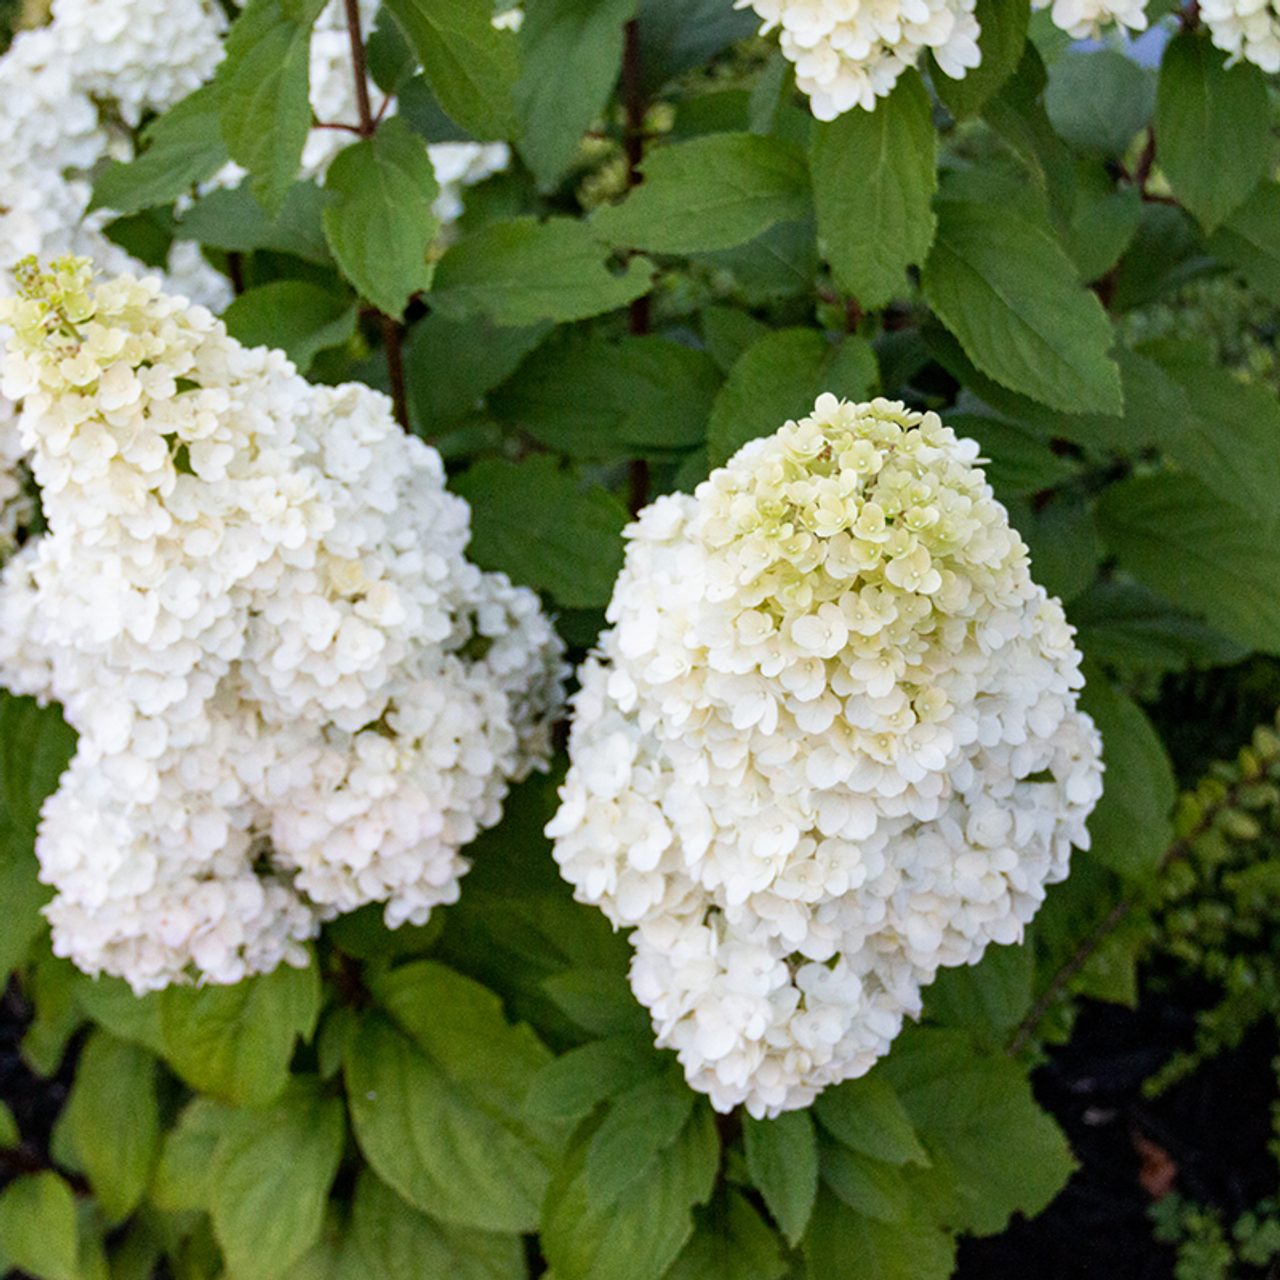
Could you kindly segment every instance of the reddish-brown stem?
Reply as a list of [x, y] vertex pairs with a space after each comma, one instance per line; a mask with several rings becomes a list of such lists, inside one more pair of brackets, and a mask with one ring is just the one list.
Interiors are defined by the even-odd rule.
[[[367, 68], [357, 0], [344, 0], [360, 124], [357, 132], [366, 140], [372, 138], [377, 128], [369, 96]], [[382, 314], [382, 328], [387, 357], [390, 386], [396, 420], [405, 431], [409, 431], [409, 414], [402, 352], [403, 334], [401, 325], [394, 317]]]
[[239, 297], [245, 290], [245, 284], [243, 276], [243, 255], [241, 251], [232, 250], [227, 252], [227, 270], [235, 296]]
[[350, 132], [361, 137], [365, 136], [364, 131], [361, 126], [337, 122], [326, 122], [313, 120], [311, 128]]
[[[639, 25], [634, 18], [624, 24], [624, 42], [621, 78], [626, 119], [624, 146], [627, 158], [627, 185], [630, 190], [644, 181], [638, 167], [643, 159], [645, 104]], [[647, 459], [634, 459], [630, 464], [629, 485], [629, 507], [633, 516], [648, 503], [649, 469]], [[650, 330], [650, 296], [646, 294], [631, 301], [628, 313], [628, 330], [634, 336], [645, 336]]]

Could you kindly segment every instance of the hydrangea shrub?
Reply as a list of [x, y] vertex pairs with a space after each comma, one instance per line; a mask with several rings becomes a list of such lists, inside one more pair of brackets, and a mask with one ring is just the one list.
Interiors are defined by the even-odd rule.
[[1248, 291], [1251, 314], [1280, 303], [1271, 8], [976, 0], [526, 0], [514, 9], [477, 0], [58, 0], [0, 10], [0, 339], [7, 349], [0, 392], [0, 962], [33, 1076], [72, 1082], [59, 1116], [0, 1109], [0, 1265], [45, 1280], [371, 1280], [410, 1274], [569, 1280], [943, 1280], [963, 1234], [989, 1234], [1048, 1205], [1073, 1167], [1067, 1140], [1036, 1104], [1027, 1077], [1081, 995], [1133, 999], [1137, 942], [1120, 922], [1219, 810], [1182, 804], [1154, 711], [1164, 678], [1280, 653], [1280, 405], [1264, 364], [1233, 372], [1166, 318], [1192, 280]]

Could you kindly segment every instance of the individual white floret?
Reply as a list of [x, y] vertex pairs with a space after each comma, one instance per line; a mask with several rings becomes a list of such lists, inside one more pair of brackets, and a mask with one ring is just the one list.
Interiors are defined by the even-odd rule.
[[753, 7], [763, 19], [762, 35], [779, 27], [782, 52], [796, 67], [796, 85], [809, 96], [814, 117], [827, 122], [856, 106], [873, 111], [877, 98], [888, 96], [902, 71], [913, 65], [926, 48], [932, 51], [943, 71], [952, 78], [962, 78], [967, 70], [980, 64], [979, 24], [975, 16], [976, 0], [736, 0], [735, 8]]
[[1103, 28], [1113, 24], [1132, 31], [1143, 31], [1147, 28], [1146, 0], [1115, 0], [1114, 4], [1105, 0], [1032, 0], [1032, 9], [1043, 9], [1052, 4], [1051, 15], [1054, 24], [1076, 39], [1098, 38]]
[[[291, 958], [323, 918], [376, 900], [393, 926], [454, 899], [467, 864], [458, 850], [497, 818], [509, 782], [546, 763], [562, 680], [561, 647], [532, 593], [465, 561], [469, 508], [445, 490], [440, 456], [394, 424], [386, 397], [363, 386], [310, 387], [280, 352], [240, 347], [209, 312], [161, 293], [158, 280], [125, 277], [91, 288], [87, 264], [69, 259], [44, 275], [31, 263], [19, 269], [24, 297], [0, 301], [0, 317], [17, 331], [4, 367], [4, 393], [23, 399], [22, 440], [41, 490], [50, 531], [12, 559], [0, 589], [0, 676], [13, 690], [59, 700], [81, 739], [66, 790], [51, 801], [36, 844], [44, 878], [59, 891], [50, 909], [55, 949], [93, 972], [104, 967], [146, 990], [194, 973], [228, 982]], [[97, 857], [84, 834], [99, 809], [105, 834]]]
[[1207, 0], [1200, 8], [1200, 18], [1208, 28], [1214, 45], [1236, 58], [1242, 57], [1270, 73], [1280, 72], [1280, 9], [1270, 0]]
[[653, 1014], [659, 1044], [676, 1048], [690, 1081], [724, 1111], [742, 1102], [757, 1116], [805, 1105], [825, 1085], [864, 1072], [883, 1053], [939, 966], [977, 962], [989, 942], [1017, 942], [1049, 884], [1066, 876], [1071, 845], [1087, 846], [1085, 819], [1101, 791], [1100, 743], [1090, 720], [1076, 709], [1080, 658], [1060, 606], [1031, 581], [1026, 550], [976, 465], [978, 445], [893, 401], [853, 405], [822, 395], [811, 416], [746, 446], [692, 495], [665, 496], [639, 514], [607, 617], [613, 626], [582, 670], [561, 809], [549, 827], [557, 862], [580, 900], [599, 905], [616, 925], [634, 929], [633, 990]]

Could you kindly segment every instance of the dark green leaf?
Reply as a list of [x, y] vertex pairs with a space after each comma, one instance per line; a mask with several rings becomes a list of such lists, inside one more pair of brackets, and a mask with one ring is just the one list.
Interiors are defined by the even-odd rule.
[[212, 177], [228, 160], [228, 151], [219, 133], [219, 113], [212, 86], [206, 85], [187, 96], [150, 124], [142, 135], [147, 148], [131, 163], [110, 162], [95, 181], [89, 209], [109, 208], [125, 215], [154, 206], [170, 204], [181, 195], [189, 194], [193, 186]]
[[745, 133], [718, 133], [653, 150], [643, 164], [644, 181], [620, 204], [599, 209], [590, 220], [593, 231], [604, 241], [616, 247], [682, 254], [735, 247], [750, 241], [775, 224], [805, 217], [810, 208], [809, 176], [803, 153], [778, 139]]
[[1059, 136], [1084, 153], [1108, 157], [1122, 156], [1137, 133], [1147, 125], [1155, 105], [1155, 77], [1135, 60], [1111, 48], [1069, 55], [1050, 63], [1044, 101], [1047, 114]]
[[373, 138], [354, 144], [336, 155], [327, 172], [324, 190], [339, 197], [321, 212], [327, 242], [345, 277], [380, 311], [399, 319], [412, 295], [430, 286], [432, 272], [426, 256], [440, 224], [430, 207], [439, 190], [425, 141], [394, 115], [381, 124]]
[[1271, 302], [1280, 304], [1280, 184], [1268, 181], [1259, 185], [1214, 234], [1209, 241], [1209, 248], [1215, 256], [1244, 272], [1251, 284], [1265, 294]]
[[1115, 314], [1143, 306], [1184, 285], [1219, 269], [1219, 262], [1207, 252], [1204, 240], [1194, 220], [1180, 207], [1160, 202], [1143, 202], [1137, 229], [1129, 249], [1123, 257], [1114, 276], [1109, 306]]
[[544, 190], [552, 189], [563, 171], [576, 158], [582, 135], [601, 114], [618, 75], [623, 43], [623, 24], [634, 15], [636, 0], [539, 0], [529, 6], [518, 37], [524, 70], [514, 89], [515, 106], [521, 128], [519, 146], [522, 156]]
[[595, 1040], [564, 1053], [542, 1069], [531, 1084], [525, 1103], [525, 1112], [537, 1121], [575, 1122], [588, 1116], [597, 1105], [662, 1069], [665, 1060], [653, 1051], [651, 1035], [618, 1034], [605, 1039]]
[[606, 970], [570, 969], [546, 978], [542, 985], [556, 1005], [579, 1026], [597, 1035], [612, 1035], [626, 1031], [649, 1028], [649, 1016], [633, 995], [629, 982], [623, 974]]
[[303, 280], [276, 280], [249, 290], [235, 299], [222, 315], [230, 335], [248, 347], [265, 346], [283, 349], [301, 373], [305, 375], [318, 351], [346, 343], [354, 334], [357, 315], [356, 304], [350, 296], [341, 296]]
[[668, 81], [707, 62], [711, 57], [735, 43], [754, 34], [760, 27], [760, 17], [751, 11], [726, 7], [721, 0], [640, 0], [636, 10], [637, 23], [642, 34], [641, 50], [644, 88], [650, 97]]
[[342, 1155], [345, 1131], [341, 1099], [325, 1096], [315, 1079], [297, 1076], [269, 1109], [245, 1109], [237, 1112], [217, 1146], [213, 1182], [212, 1221], [230, 1272], [242, 1280], [271, 1280], [284, 1274], [319, 1238], [330, 1187]]
[[852, 1210], [828, 1190], [819, 1192], [812, 1223], [803, 1245], [810, 1280], [946, 1280], [951, 1275], [955, 1254], [954, 1239], [924, 1214], [901, 1224], [881, 1222]]
[[887, 98], [878, 102], [875, 111], [852, 110], [814, 129], [811, 158], [820, 252], [831, 265], [837, 284], [867, 309], [878, 308], [907, 292], [906, 267], [924, 262], [932, 243], [936, 221], [930, 202], [936, 188], [935, 134], [928, 97], [918, 77], [904, 74]]
[[1139, 190], [1132, 186], [1117, 188], [1103, 167], [1093, 162], [1083, 162], [1077, 168], [1077, 196], [1067, 236], [1067, 250], [1081, 278], [1087, 281], [1098, 280], [1113, 268], [1132, 242], [1140, 224], [1143, 204]]
[[452, 319], [485, 313], [500, 325], [527, 326], [543, 320], [566, 321], [585, 318], [623, 306], [649, 290], [654, 268], [644, 258], [634, 258], [621, 275], [612, 274], [606, 266], [606, 249], [596, 240], [586, 223], [559, 217], [540, 222], [526, 217], [492, 224], [447, 250], [436, 269], [431, 306]]
[[912, 1163], [928, 1164], [928, 1156], [917, 1139], [913, 1123], [889, 1084], [878, 1074], [863, 1076], [823, 1090], [814, 1104], [814, 1112], [824, 1128], [844, 1145], [881, 1161], [894, 1164]]
[[21, 1140], [21, 1136], [11, 1111], [7, 1104], [0, 1103], [0, 1147], [15, 1147]]
[[1209, 30], [1181, 30], [1165, 48], [1160, 70], [1156, 117], [1157, 159], [1178, 198], [1209, 233], [1228, 219], [1267, 174], [1271, 149], [1270, 120], [1266, 78], [1261, 69], [1246, 60], [1225, 67], [1225, 54], [1213, 46]]
[[803, 220], [778, 224], [747, 244], [734, 248], [696, 255], [695, 261], [711, 270], [718, 290], [726, 293], [732, 290], [744, 304], [752, 307], [765, 305], [777, 299], [811, 295], [819, 267], [816, 237], [816, 218], [810, 217]]
[[424, 74], [439, 104], [454, 121], [478, 139], [491, 140], [514, 137], [516, 123], [511, 94], [519, 74], [519, 53], [515, 36], [509, 31], [495, 29], [490, 22], [491, 8], [471, 0], [383, 0], [401, 26], [423, 67]]
[[791, 1245], [796, 1245], [806, 1230], [817, 1190], [818, 1171], [817, 1150], [813, 1122], [808, 1110], [796, 1110], [782, 1113], [774, 1119], [758, 1121], [748, 1116], [743, 1121], [745, 1149], [749, 1172], [771, 1215]]
[[1036, 500], [1013, 499], [1008, 503], [1010, 522], [1021, 534], [1030, 552], [1032, 576], [1050, 595], [1068, 603], [1090, 586], [1095, 579], [1104, 552], [1094, 523], [1092, 507], [1080, 489], [1064, 488]]
[[596, 1207], [606, 1207], [621, 1197], [649, 1167], [652, 1161], [675, 1142], [691, 1116], [696, 1096], [686, 1085], [680, 1072], [667, 1071], [646, 1079], [615, 1096], [602, 1123], [591, 1139], [583, 1169], [584, 1182], [589, 1203]]
[[1029, 8], [1019, 0], [978, 0], [974, 13], [980, 27], [979, 46], [982, 55], [979, 67], [967, 69], [962, 79], [954, 80], [941, 71], [931, 54], [929, 60], [932, 81], [940, 99], [958, 120], [981, 110], [991, 96], [1000, 89], [1016, 69], [1022, 57], [1027, 35]]
[[75, 1202], [71, 1188], [54, 1172], [42, 1172], [17, 1178], [0, 1193], [0, 1250], [8, 1264], [43, 1280], [87, 1280], [77, 1265], [79, 1250]]
[[1032, 1001], [1035, 966], [1034, 949], [1028, 945], [989, 945], [980, 964], [941, 969], [932, 983], [924, 992], [926, 1019], [967, 1030], [984, 1050], [994, 1052], [1003, 1047], [1009, 1032], [1026, 1013]]
[[704, 348], [726, 375], [746, 349], [769, 331], [767, 326], [743, 310], [726, 306], [713, 306], [704, 309], [700, 316]]
[[481, 567], [505, 571], [514, 581], [550, 592], [563, 606], [590, 607], [606, 604], [623, 560], [621, 533], [628, 515], [616, 498], [598, 486], [583, 491], [573, 474], [559, 470], [553, 457], [537, 454], [519, 465], [490, 459], [473, 466], [453, 483], [454, 490], [470, 502], [473, 512], [473, 535], [469, 554]]
[[312, 182], [297, 182], [290, 188], [277, 215], [273, 218], [257, 203], [246, 185], [233, 188], [219, 188], [198, 199], [177, 223], [175, 235], [179, 239], [195, 240], [207, 247], [232, 252], [248, 252], [258, 249], [268, 249], [290, 254], [321, 265], [332, 265], [332, 260], [321, 224], [321, 212], [330, 197]]
[[695, 1212], [696, 1232], [666, 1275], [666, 1280], [780, 1280], [788, 1271], [778, 1239], [744, 1197], [738, 1191], [727, 1189], [712, 1199], [711, 1203]]
[[1054, 488], [1078, 475], [1079, 468], [1053, 452], [1047, 440], [1014, 424], [987, 417], [970, 414], [948, 414], [944, 420], [960, 436], [976, 439], [981, 447], [982, 456], [990, 460], [982, 467], [997, 495], [1005, 501], [1012, 497]]
[[820, 1164], [822, 1180], [846, 1204], [859, 1213], [882, 1222], [898, 1224], [907, 1221], [914, 1207], [911, 1189], [900, 1166], [872, 1158], [825, 1137], [820, 1144]]

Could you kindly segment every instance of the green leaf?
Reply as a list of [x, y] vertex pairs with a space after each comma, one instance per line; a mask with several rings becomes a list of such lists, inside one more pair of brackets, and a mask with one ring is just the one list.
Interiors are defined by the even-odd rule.
[[1064, 488], [1032, 501], [1017, 497], [1008, 503], [1010, 522], [1020, 533], [1029, 548], [1033, 578], [1049, 593], [1068, 603], [1094, 583], [1104, 553], [1094, 521], [1092, 506], [1080, 488]]
[[169, 1065], [193, 1087], [229, 1103], [260, 1106], [272, 1101], [286, 1086], [296, 1038], [311, 1039], [319, 1014], [321, 991], [317, 966], [313, 963], [303, 970], [282, 964], [270, 974], [249, 978], [233, 986], [169, 987], [161, 995], [161, 1017]]
[[963, 78], [956, 80], [944, 74], [931, 53], [929, 59], [931, 79], [940, 99], [957, 120], [972, 115], [981, 110], [993, 94], [999, 90], [1018, 67], [1026, 43], [1029, 15], [1029, 7], [1020, 0], [978, 0], [974, 14], [980, 26], [979, 45], [981, 61], [978, 67], [967, 69]]
[[820, 1144], [820, 1165], [823, 1182], [854, 1210], [878, 1221], [897, 1224], [907, 1221], [914, 1207], [911, 1189], [900, 1166], [872, 1158], [825, 1137]]
[[1147, 125], [1155, 105], [1155, 85], [1153, 76], [1135, 60], [1111, 48], [1071, 54], [1052, 62], [1047, 68], [1048, 82], [1044, 99], [1046, 111], [1058, 135], [1083, 153], [1107, 157], [1122, 156], [1137, 133]]
[[804, 1234], [811, 1214], [817, 1189], [818, 1175], [817, 1149], [813, 1122], [809, 1110], [784, 1112], [771, 1120], [756, 1120], [747, 1115], [743, 1120], [745, 1152], [752, 1181], [761, 1194], [770, 1213], [790, 1244], [794, 1247]]
[[686, 1085], [680, 1072], [668, 1070], [659, 1075], [648, 1078], [615, 1096], [603, 1121], [590, 1140], [583, 1171], [588, 1200], [594, 1206], [607, 1206], [622, 1196], [658, 1155], [676, 1141], [691, 1116], [696, 1096]]
[[22, 1140], [18, 1127], [10, 1109], [7, 1104], [0, 1103], [0, 1147], [14, 1147]]
[[806, 217], [811, 201], [808, 171], [802, 151], [778, 139], [745, 133], [717, 133], [652, 150], [642, 166], [644, 181], [620, 204], [602, 207], [591, 217], [591, 228], [602, 240], [616, 247], [677, 254], [723, 249], [745, 244], [775, 224]]
[[573, 474], [561, 470], [549, 455], [536, 455], [519, 464], [489, 459], [476, 464], [453, 482], [454, 490], [469, 501], [473, 512], [470, 557], [483, 568], [503, 570], [516, 582], [549, 592], [566, 607], [598, 607], [607, 603], [623, 560], [622, 530], [627, 522], [627, 511], [611, 494], [597, 486], [583, 491]]
[[1079, 467], [1054, 453], [1046, 439], [1016, 425], [985, 416], [970, 414], [947, 414], [944, 420], [960, 436], [975, 439], [981, 447], [982, 456], [990, 460], [982, 466], [989, 482], [1001, 500], [1054, 488], [1079, 474]]
[[74, 990], [75, 1000], [87, 1016], [117, 1037], [138, 1044], [157, 1057], [163, 1057], [166, 1052], [160, 1013], [161, 996], [159, 992], [150, 992], [142, 997], [135, 995], [124, 979], [100, 974], [97, 978], [78, 980]]
[[165, 1133], [148, 1198], [159, 1210], [174, 1213], [190, 1210], [207, 1211], [212, 1205], [214, 1178], [214, 1158], [221, 1139], [235, 1113], [208, 1098], [196, 1097], [182, 1110], [174, 1127]]
[[941, 969], [924, 993], [925, 1019], [967, 1030], [983, 1050], [993, 1052], [1002, 1048], [1010, 1031], [1023, 1018], [1032, 1003], [1035, 971], [1035, 954], [1032, 946], [1024, 945], [989, 945], [980, 964]]
[[1115, 691], [1101, 671], [1089, 668], [1079, 706], [1093, 718], [1103, 739], [1104, 794], [1089, 819], [1090, 855], [1095, 861], [1130, 878], [1146, 876], [1156, 869], [1173, 838], [1171, 813], [1177, 790], [1170, 760], [1161, 740], [1140, 708], [1125, 696]]
[[536, 1121], [575, 1122], [587, 1117], [599, 1103], [624, 1091], [662, 1069], [665, 1060], [653, 1051], [651, 1035], [624, 1033], [586, 1043], [559, 1056], [540, 1071], [533, 1081], [525, 1100], [525, 1112]]
[[1131, 244], [1140, 224], [1143, 203], [1140, 192], [1133, 186], [1117, 188], [1104, 167], [1093, 162], [1082, 162], [1077, 167], [1077, 195], [1067, 235], [1067, 250], [1081, 278], [1087, 281], [1097, 281], [1113, 268]]
[[154, 1057], [138, 1045], [119, 1040], [104, 1031], [95, 1031], [86, 1043], [80, 1057], [65, 1116], [78, 1159], [108, 1220], [117, 1224], [129, 1216], [138, 1205], [147, 1186], [159, 1146], [159, 1121]]
[[46, 1171], [17, 1178], [0, 1193], [0, 1250], [8, 1264], [42, 1280], [87, 1280], [77, 1266], [79, 1250], [75, 1202], [71, 1189], [56, 1173]]
[[1209, 249], [1218, 258], [1244, 272], [1253, 286], [1265, 294], [1272, 303], [1280, 303], [1280, 184], [1268, 181], [1260, 184], [1213, 235], [1209, 242]]
[[893, 1164], [928, 1164], [928, 1156], [916, 1137], [915, 1128], [902, 1103], [887, 1082], [877, 1074], [863, 1076], [823, 1090], [814, 1104], [815, 1115], [824, 1128], [843, 1144], [878, 1160]]
[[1097, 412], [1118, 415], [1123, 408], [1119, 369], [1107, 355], [1112, 339], [1109, 322], [1098, 298], [1081, 285], [1073, 266], [1047, 224], [1033, 222], [1007, 206], [940, 199], [937, 238], [922, 275], [927, 300], [979, 370], [1005, 386], [1067, 413]]
[[768, 327], [745, 311], [730, 306], [710, 306], [701, 312], [701, 330], [705, 349], [723, 373], [728, 373], [738, 358], [756, 341], [768, 332]]
[[849, 111], [814, 129], [811, 158], [820, 252], [830, 264], [838, 286], [855, 297], [865, 309], [875, 309], [908, 292], [907, 267], [924, 261], [932, 245], [936, 221], [930, 202], [936, 188], [936, 137], [927, 93], [917, 76], [903, 75], [888, 97], [878, 102], [875, 111]]
[[235, 22], [225, 42], [226, 56], [215, 73], [212, 89], [217, 105], [220, 131], [231, 158], [250, 172], [253, 195], [270, 214], [278, 213], [296, 175], [313, 116], [309, 98], [309, 58], [312, 26], [325, 0], [250, 0]]
[[750, 440], [776, 432], [786, 421], [800, 418], [811, 411], [817, 396], [825, 391], [852, 400], [865, 399], [876, 379], [875, 358], [868, 343], [854, 336], [845, 337], [838, 345], [830, 343], [821, 332], [803, 327], [772, 331], [748, 348], [733, 366], [712, 407], [707, 433], [709, 457], [713, 465], [720, 465]]
[[318, 351], [347, 343], [356, 331], [357, 307], [351, 297], [338, 295], [310, 282], [299, 280], [276, 280], [249, 290], [235, 299], [222, 315], [230, 335], [248, 347], [265, 346], [283, 349], [301, 373], [305, 375]]
[[187, 96], [147, 126], [142, 139], [147, 148], [130, 163], [111, 161], [96, 179], [88, 211], [106, 207], [121, 214], [131, 214], [153, 206], [170, 204], [180, 196], [191, 192], [194, 185], [212, 177], [227, 161], [228, 153], [219, 133], [219, 111], [212, 86], [205, 85]]
[[1052, 1119], [1037, 1107], [1024, 1071], [1004, 1054], [977, 1055], [968, 1037], [958, 1032], [917, 1028], [898, 1037], [893, 1050], [875, 1069], [896, 1092], [936, 1166], [919, 1177], [922, 1186], [941, 1179], [954, 1196], [955, 1204], [947, 1226], [984, 1235], [1002, 1230], [1013, 1211], [1033, 1216], [1045, 1207], [1062, 1186], [1074, 1167], [1068, 1144]]
[[511, 95], [519, 73], [519, 54], [515, 34], [492, 27], [490, 7], [471, 0], [384, 0], [421, 62], [425, 76], [439, 104], [452, 119], [474, 137], [487, 140], [506, 139], [515, 136], [516, 122]]
[[594, 1132], [589, 1130], [573, 1148], [548, 1189], [542, 1224], [541, 1245], [557, 1280], [659, 1280], [693, 1234], [692, 1207], [708, 1200], [714, 1184], [720, 1156], [719, 1141], [709, 1107], [698, 1098], [693, 1113], [676, 1138], [638, 1169], [617, 1198], [605, 1203], [593, 1192], [586, 1169]]
[[341, 1099], [325, 1096], [314, 1077], [295, 1076], [288, 1087], [268, 1109], [238, 1111], [219, 1142], [215, 1158], [212, 1212], [214, 1230], [227, 1261], [228, 1271], [241, 1280], [271, 1280], [282, 1275], [311, 1248], [320, 1235], [329, 1191], [342, 1155], [345, 1131]]
[[705, 1207], [695, 1211], [696, 1232], [666, 1275], [666, 1280], [780, 1280], [788, 1271], [778, 1239], [742, 1194], [727, 1188]]
[[1266, 77], [1260, 68], [1245, 60], [1227, 68], [1224, 54], [1213, 46], [1209, 30], [1181, 30], [1166, 46], [1160, 69], [1156, 115], [1157, 159], [1177, 197], [1209, 233], [1226, 221], [1267, 173], [1271, 151], [1270, 120]]
[[518, 1235], [485, 1232], [444, 1223], [410, 1206], [366, 1168], [361, 1171], [356, 1186], [351, 1227], [344, 1242], [337, 1275], [343, 1280], [422, 1280], [426, 1277], [447, 1277], [451, 1280], [518, 1280], [526, 1275], [523, 1243]]
[[1163, 597], [1206, 618], [1232, 638], [1267, 653], [1280, 653], [1280, 559], [1274, 553], [1275, 525], [1225, 501], [1201, 480], [1190, 475], [1161, 474], [1127, 479], [1106, 489], [1096, 509], [1097, 524], [1109, 548], [1117, 555], [1121, 566]]
[[577, 458], [613, 458], [629, 456], [638, 451], [690, 448], [705, 439], [708, 417], [722, 379], [711, 357], [674, 341], [655, 336], [625, 337], [615, 343], [605, 337], [567, 332], [538, 350], [491, 400], [490, 409], [504, 421], [518, 425], [544, 445]]
[[377, 1174], [411, 1204], [448, 1222], [493, 1231], [522, 1231], [534, 1228], [550, 1175], [547, 1149], [506, 1107], [499, 1109], [472, 1091], [474, 1081], [460, 1082], [391, 1023], [374, 1014], [365, 1021], [362, 1033], [348, 1042], [344, 1065], [352, 1123], [362, 1151]]
[[948, 1280], [956, 1258], [953, 1238], [924, 1214], [901, 1224], [887, 1223], [854, 1211], [825, 1188], [819, 1193], [812, 1222], [803, 1247], [811, 1280]]
[[523, 217], [494, 223], [450, 248], [437, 264], [432, 295], [432, 308], [453, 319], [484, 313], [500, 325], [528, 326], [543, 320], [566, 321], [586, 318], [621, 307], [648, 291], [653, 275], [652, 264], [634, 257], [622, 274], [612, 274], [606, 266], [606, 249], [597, 242], [586, 223], [558, 216], [542, 223]]
[[559, 1008], [579, 1026], [597, 1035], [610, 1035], [637, 1030], [647, 1031], [650, 1025], [649, 1015], [636, 999], [624, 974], [611, 971], [575, 968], [554, 974], [543, 981], [542, 986]]
[[520, 123], [519, 150], [542, 190], [552, 190], [562, 172], [576, 158], [582, 135], [601, 114], [618, 75], [623, 43], [623, 26], [634, 14], [636, 0], [541, 0], [529, 6], [518, 36], [524, 71], [514, 89], [515, 108]]
[[199, 198], [177, 223], [175, 233], [177, 239], [196, 240], [206, 247], [232, 252], [248, 252], [265, 249], [292, 254], [309, 262], [330, 266], [333, 262], [322, 228], [321, 211], [331, 197], [314, 182], [296, 182], [289, 188], [279, 212], [273, 217], [259, 205], [246, 185], [230, 188], [219, 188]]
[[411, 327], [403, 353], [409, 402], [418, 423], [427, 434], [478, 409], [483, 396], [511, 376], [521, 362], [546, 336], [551, 326], [545, 322], [522, 328], [500, 328], [481, 315], [457, 321], [433, 312]]
[[636, 10], [636, 18], [642, 35], [641, 52], [646, 93], [652, 97], [664, 84], [685, 72], [704, 65], [716, 54], [759, 30], [760, 18], [752, 12], [728, 8], [719, 0], [640, 0]]
[[1128, 251], [1123, 255], [1114, 275], [1109, 307], [1114, 315], [1146, 305], [1192, 281], [1218, 271], [1221, 265], [1206, 249], [1205, 242], [1193, 218], [1181, 206], [1149, 201], [1143, 202], [1137, 229]]
[[810, 218], [776, 225], [746, 245], [695, 256], [695, 263], [711, 272], [720, 294], [733, 292], [736, 300], [749, 307], [764, 306], [778, 299], [812, 295], [819, 266], [816, 236], [816, 218]]
[[440, 224], [430, 207], [439, 190], [425, 141], [395, 115], [383, 122], [372, 138], [347, 147], [335, 157], [326, 174], [325, 190], [339, 197], [321, 212], [326, 240], [344, 276], [380, 311], [399, 319], [412, 296], [430, 286], [432, 272], [426, 256]]

